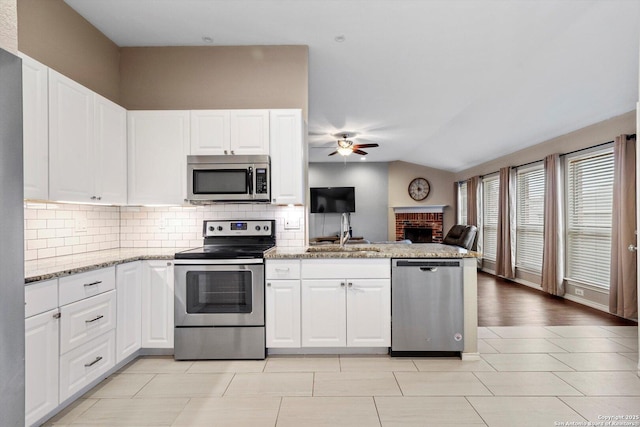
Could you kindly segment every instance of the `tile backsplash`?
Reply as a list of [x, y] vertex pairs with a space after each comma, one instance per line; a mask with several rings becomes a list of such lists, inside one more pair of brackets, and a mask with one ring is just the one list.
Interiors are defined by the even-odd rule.
[[[201, 206], [157, 207], [122, 207], [28, 202], [24, 204], [25, 227], [25, 261], [117, 248], [150, 248], [171, 247], [180, 248], [195, 247], [202, 244], [202, 224], [204, 219], [274, 219], [276, 223], [276, 242], [279, 247], [303, 246], [305, 242], [305, 218], [304, 207], [249, 204], [232, 204]], [[285, 230], [285, 223], [288, 220], [300, 226], [294, 229]]]

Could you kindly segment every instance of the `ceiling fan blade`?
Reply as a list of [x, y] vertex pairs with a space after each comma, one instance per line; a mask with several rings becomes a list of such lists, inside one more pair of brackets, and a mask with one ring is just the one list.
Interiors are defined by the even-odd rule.
[[338, 153], [338, 151], [335, 151], [333, 152], [329, 154], [328, 155], [328, 156], [332, 156]]
[[368, 144], [357, 144], [353, 146], [354, 149], [363, 148], [379, 147], [379, 144], [375, 143], [372, 143]]
[[353, 152], [354, 153], [361, 155], [367, 155], [368, 153], [364, 151], [358, 149], [354, 149]]

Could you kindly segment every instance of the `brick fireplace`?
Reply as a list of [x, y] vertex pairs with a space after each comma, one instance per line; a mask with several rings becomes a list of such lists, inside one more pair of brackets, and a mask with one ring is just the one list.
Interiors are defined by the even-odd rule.
[[441, 243], [443, 238], [443, 207], [438, 206], [436, 207], [414, 208], [394, 208], [395, 216], [395, 240], [401, 240], [408, 239], [415, 243]]

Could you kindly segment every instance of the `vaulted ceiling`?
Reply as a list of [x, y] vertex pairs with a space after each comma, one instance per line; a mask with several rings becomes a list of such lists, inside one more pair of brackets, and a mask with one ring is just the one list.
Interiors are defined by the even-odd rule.
[[[640, 0], [209, 0], [64, 0], [119, 46], [232, 45], [309, 45], [309, 122], [310, 144], [316, 147], [334, 139], [331, 135], [345, 130], [359, 133], [354, 143], [378, 142], [381, 147], [368, 150], [368, 161], [401, 160], [455, 172], [635, 109], [638, 96], [640, 21]], [[327, 157], [333, 148], [311, 148], [311, 161], [342, 161], [341, 156]], [[351, 155], [348, 161], [358, 161], [359, 156]], [[211, 37], [213, 41], [207, 44], [202, 37]]]

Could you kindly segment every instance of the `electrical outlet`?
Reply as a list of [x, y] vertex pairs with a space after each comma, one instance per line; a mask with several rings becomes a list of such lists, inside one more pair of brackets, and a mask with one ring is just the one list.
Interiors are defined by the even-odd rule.
[[162, 230], [166, 229], [168, 225], [168, 221], [166, 217], [165, 219], [164, 217], [160, 219], [159, 229]]
[[77, 218], [75, 221], [75, 230], [73, 230], [77, 233], [86, 233], [87, 231], [88, 222], [86, 218]]
[[582, 289], [576, 288], [575, 290], [575, 294], [578, 296], [584, 296], [584, 290]]

